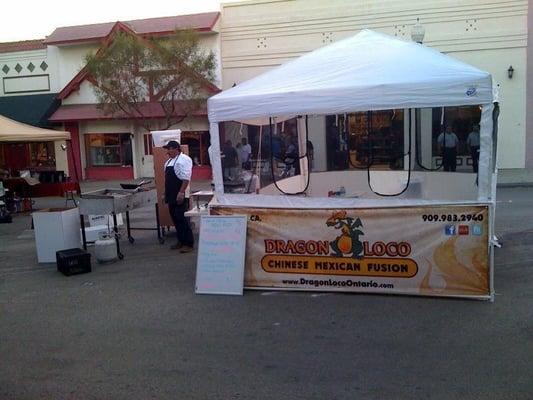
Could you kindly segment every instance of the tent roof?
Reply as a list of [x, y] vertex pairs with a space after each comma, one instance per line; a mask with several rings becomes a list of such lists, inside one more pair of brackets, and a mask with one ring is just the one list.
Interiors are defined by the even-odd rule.
[[388, 35], [368, 30], [364, 30], [354, 36], [316, 50], [212, 97], [208, 101], [208, 114], [211, 122], [235, 120], [269, 116], [308, 114], [328, 114], [370, 110], [488, 104], [492, 102], [492, 79], [489, 73], [480, 70], [420, 44], [395, 38]]
[[0, 115], [0, 142], [4, 141], [17, 142], [49, 141], [70, 139], [70, 133], [65, 131], [59, 131], [40, 128], [15, 121], [6, 117]]

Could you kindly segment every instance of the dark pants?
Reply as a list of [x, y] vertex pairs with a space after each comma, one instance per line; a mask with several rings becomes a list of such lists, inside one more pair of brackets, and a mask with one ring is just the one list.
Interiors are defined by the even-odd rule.
[[444, 148], [443, 157], [443, 167], [444, 171], [450, 171], [455, 172], [456, 170], [456, 161], [457, 153], [456, 148]]
[[473, 164], [473, 172], [477, 173], [478, 171], [479, 153], [479, 147], [471, 147], [471, 156]]
[[170, 214], [172, 219], [175, 226], [178, 241], [183, 245], [193, 247], [194, 243], [194, 239], [190, 225], [188, 219], [183, 215], [189, 208], [189, 200], [186, 198], [182, 204], [170, 203], [168, 205]]

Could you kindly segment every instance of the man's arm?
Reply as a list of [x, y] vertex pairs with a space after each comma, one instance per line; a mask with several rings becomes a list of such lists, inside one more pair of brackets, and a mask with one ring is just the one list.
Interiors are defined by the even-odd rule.
[[182, 183], [179, 191], [176, 198], [177, 204], [182, 204], [185, 198], [185, 193], [187, 188], [189, 184], [189, 181], [187, 180], [182, 180]]
[[189, 180], [182, 180], [182, 183], [179, 192], [180, 193], [184, 195], [185, 195], [186, 190], [190, 182]]
[[437, 138], [437, 150], [439, 153], [442, 152], [443, 142], [443, 136], [441, 132]]

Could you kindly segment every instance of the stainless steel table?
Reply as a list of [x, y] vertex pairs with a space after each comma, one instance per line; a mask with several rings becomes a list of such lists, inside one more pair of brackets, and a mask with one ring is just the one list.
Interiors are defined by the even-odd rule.
[[[79, 209], [83, 243], [83, 246], [86, 251], [87, 246], [84, 217], [86, 215], [112, 215], [114, 226], [113, 230], [115, 237], [117, 252], [119, 259], [123, 259], [123, 255], [120, 250], [120, 246], [116, 215], [120, 213], [125, 213], [128, 238], [129, 242], [133, 244], [135, 239], [131, 236], [131, 230], [157, 230], [158, 239], [160, 243], [164, 242], [161, 230], [157, 200], [157, 193], [155, 188], [146, 190], [140, 188], [138, 189], [103, 189], [81, 194], [78, 205]], [[130, 223], [129, 212], [134, 209], [148, 206], [153, 204], [155, 207], [157, 228], [132, 228]]]

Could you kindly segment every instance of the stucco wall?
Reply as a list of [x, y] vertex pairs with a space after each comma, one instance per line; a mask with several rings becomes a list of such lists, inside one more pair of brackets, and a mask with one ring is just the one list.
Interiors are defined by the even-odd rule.
[[[215, 54], [216, 62], [216, 67], [215, 74], [216, 78], [214, 84], [221, 88], [222, 80], [222, 68], [221, 63], [220, 40], [220, 34], [207, 33], [209, 34], [200, 34], [200, 46], [207, 51], [211, 51]], [[220, 20], [219, 20], [214, 28], [216, 30]]]
[[526, 117], [526, 168], [533, 168], [533, 0], [529, 0], [528, 5], [528, 36], [527, 59], [527, 99], [526, 108], [527, 112]]
[[[455, 52], [449, 55], [485, 70], [491, 72], [494, 81], [500, 88], [500, 107], [498, 145], [498, 168], [523, 168], [525, 164], [526, 122], [526, 84], [526, 48], [510, 48], [509, 49], [487, 50], [464, 52]], [[513, 78], [509, 80], [507, 70], [512, 65], [514, 70]]]
[[84, 81], [80, 86], [79, 90], [74, 91], [66, 98], [62, 100], [62, 105], [83, 104], [92, 104], [97, 103], [96, 97], [94, 93], [93, 86], [90, 82]]
[[50, 48], [54, 48], [57, 53], [57, 58], [60, 62], [58, 69], [58, 73], [61, 89], [65, 87], [76, 74], [82, 69], [85, 64], [84, 62], [85, 56], [91, 52], [95, 53], [98, 49], [98, 43], [93, 44], [74, 45], [55, 47], [57, 46], [47, 46]]
[[[53, 72], [55, 61], [48, 53], [46, 49], [37, 50], [5, 53], [0, 53], [0, 96], [12, 96], [33, 94], [54, 93], [57, 85]], [[20, 70], [16, 71], [19, 64]], [[43, 61], [46, 65], [42, 65]]]
[[[410, 31], [418, 16], [426, 31], [424, 44], [470, 63], [491, 73], [500, 84], [502, 96], [501, 137], [499, 152], [499, 165], [503, 168], [523, 168], [525, 164], [526, 73], [527, 21], [528, 0], [522, 0], [496, 3], [489, 0], [470, 0], [460, 1], [438, 0], [416, 0], [408, 2], [397, 0], [365, 1], [337, 0], [257, 0], [240, 3], [223, 3], [221, 30], [221, 45], [223, 69], [223, 87], [228, 88], [281, 64], [322, 46], [355, 34], [363, 28], [368, 28], [410, 40]], [[508, 66], [512, 64], [515, 71], [512, 81], [506, 77]]]

